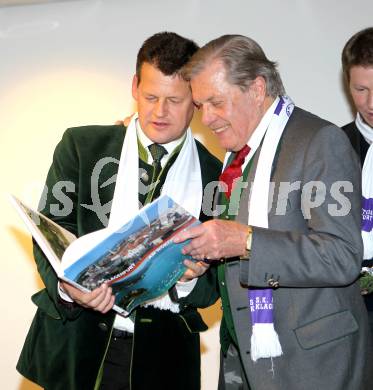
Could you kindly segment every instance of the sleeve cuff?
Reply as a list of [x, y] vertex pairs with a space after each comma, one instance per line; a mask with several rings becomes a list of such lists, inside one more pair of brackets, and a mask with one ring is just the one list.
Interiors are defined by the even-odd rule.
[[240, 269], [239, 278], [240, 284], [244, 286], [248, 286], [249, 268], [249, 261], [242, 260], [241, 262], [240, 260]]
[[188, 296], [194, 288], [197, 282], [198, 278], [195, 278], [186, 282], [182, 282], [178, 281], [175, 286], [178, 294], [178, 297], [181, 298]]
[[65, 291], [60, 284], [59, 280], [57, 286], [59, 297], [64, 301], [69, 303], [73, 303], [74, 302], [71, 298]]

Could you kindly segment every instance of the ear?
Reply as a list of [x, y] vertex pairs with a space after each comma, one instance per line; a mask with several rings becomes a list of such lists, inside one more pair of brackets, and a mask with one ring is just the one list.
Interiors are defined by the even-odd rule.
[[257, 76], [253, 81], [250, 86], [249, 91], [250, 89], [253, 98], [261, 105], [264, 101], [266, 97], [266, 83], [265, 79], [261, 76]]
[[133, 97], [137, 102], [138, 98], [138, 78], [136, 74], [133, 76], [132, 85], [132, 95]]

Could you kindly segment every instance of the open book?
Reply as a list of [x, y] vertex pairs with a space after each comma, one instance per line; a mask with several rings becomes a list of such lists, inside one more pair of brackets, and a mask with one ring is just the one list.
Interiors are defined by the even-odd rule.
[[171, 288], [183, 274], [186, 268], [183, 263], [186, 257], [180, 252], [185, 243], [176, 244], [172, 240], [173, 236], [183, 229], [201, 223], [165, 194], [153, 202], [142, 208], [136, 216], [117, 230], [106, 228], [77, 238], [71, 233], [40, 213], [28, 207], [12, 195], [11, 201], [50, 263], [59, 278], [84, 291], [92, 290], [106, 282], [111, 286], [115, 297], [114, 310], [122, 314], [127, 315], [136, 307], [142, 303], [161, 295]]

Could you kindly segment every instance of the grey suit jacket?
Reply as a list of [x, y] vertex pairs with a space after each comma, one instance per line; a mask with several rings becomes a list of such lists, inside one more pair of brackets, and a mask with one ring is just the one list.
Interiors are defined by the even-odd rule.
[[[273, 167], [272, 180], [275, 184], [272, 207], [269, 213], [269, 229], [254, 228], [250, 261], [231, 261], [226, 269], [226, 279], [233, 318], [242, 360], [252, 390], [360, 390], [373, 388], [373, 363], [370, 337], [368, 331], [367, 315], [356, 280], [360, 271], [362, 247], [360, 232], [360, 172], [359, 165], [347, 138], [338, 127], [296, 107], [283, 133], [278, 155]], [[251, 323], [247, 294], [247, 286], [264, 287], [273, 287], [275, 325], [283, 350], [283, 356], [272, 359], [259, 359], [255, 364], [250, 358]], [[242, 193], [238, 221], [247, 224], [249, 193], [248, 189]], [[253, 181], [256, 165], [255, 160], [248, 182]], [[317, 185], [317, 191], [309, 191], [313, 184]]]

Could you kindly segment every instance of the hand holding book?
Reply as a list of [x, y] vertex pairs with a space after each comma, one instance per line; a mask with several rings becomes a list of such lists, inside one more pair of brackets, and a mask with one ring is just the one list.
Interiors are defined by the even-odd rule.
[[[169, 290], [179, 279], [186, 280], [197, 277], [206, 271], [207, 266], [197, 263], [193, 264], [190, 257], [183, 254], [181, 249], [186, 243], [175, 243], [173, 239], [179, 232], [201, 223], [168, 196], [164, 195], [145, 207], [132, 219], [117, 230], [107, 228], [88, 234], [77, 239], [69, 232], [42, 214], [31, 209], [13, 197], [12, 202], [55, 271], [60, 280], [68, 282], [61, 285], [76, 303], [102, 311], [111, 308], [112, 294], [115, 298], [114, 310], [127, 316], [137, 306], [160, 296]], [[111, 288], [103, 287], [99, 287], [105, 283]]]
[[209, 264], [203, 261], [199, 261], [197, 262], [190, 260], [186, 259], [185, 261], [184, 259], [184, 264], [187, 268], [184, 274], [180, 279], [181, 282], [186, 282], [193, 279], [197, 278], [205, 273], [209, 267]]
[[112, 288], [105, 283], [98, 287], [92, 291], [86, 292], [81, 290], [66, 282], [61, 281], [60, 285], [64, 291], [74, 302], [86, 308], [90, 308], [100, 312], [105, 313], [112, 309], [115, 301], [115, 297], [112, 293]]

